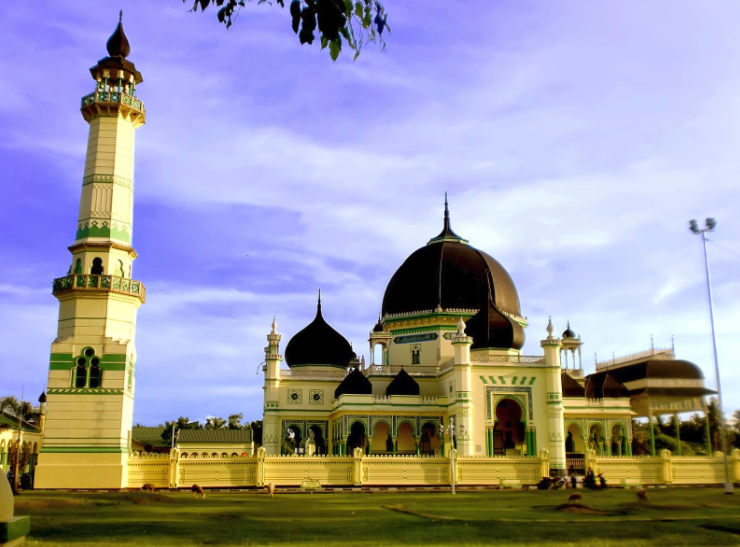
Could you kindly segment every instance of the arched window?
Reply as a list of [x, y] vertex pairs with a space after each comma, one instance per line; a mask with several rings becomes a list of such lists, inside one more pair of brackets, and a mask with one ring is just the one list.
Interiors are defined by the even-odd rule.
[[181, 458], [185, 459], [188, 458], [188, 453], [182, 453], [181, 456]]
[[74, 375], [74, 387], [78, 388], [82, 388], [86, 387], [87, 381], [87, 374], [86, 361], [83, 357], [77, 358], [77, 364], [75, 368]]
[[97, 388], [101, 387], [102, 381], [102, 372], [99, 367], [99, 360], [96, 356], [90, 360], [89, 377], [89, 388]]
[[231, 457], [238, 457], [238, 453], [233, 453], [232, 452]]
[[102, 259], [98, 257], [94, 258], [92, 263], [91, 272], [90, 270], [91, 275], [102, 275], [104, 271], [104, 269], [102, 263]]
[[81, 274], [82, 272], [82, 263], [81, 259], [78, 258], [76, 261], [74, 270], [74, 274]]
[[114, 276], [124, 277], [124, 268], [122, 260], [117, 260], [115, 264], [115, 267], [113, 273]]
[[416, 365], [420, 364], [420, 348], [417, 346], [412, 349], [411, 353], [412, 357], [412, 365]]

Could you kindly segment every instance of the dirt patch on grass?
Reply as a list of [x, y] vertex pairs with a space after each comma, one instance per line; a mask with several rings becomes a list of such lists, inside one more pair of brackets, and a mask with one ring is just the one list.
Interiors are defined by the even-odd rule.
[[701, 528], [712, 530], [725, 532], [740, 536], [740, 528], [732, 527], [728, 527], [720, 525], [706, 524], [708, 525], [702, 525]]
[[466, 520], [452, 517], [443, 516], [424, 513], [405, 508], [403, 505], [389, 505], [387, 506], [383, 506], [383, 508], [402, 513], [411, 515], [430, 520], [433, 522], [442, 522], [461, 521]]
[[25, 498], [15, 498], [15, 506], [16, 510], [24, 511], [29, 510], [59, 509], [89, 504], [89, 500], [81, 498], [35, 499]]
[[555, 508], [555, 509], [560, 512], [576, 514], [605, 515], [611, 515], [614, 513], [593, 509], [581, 504], [563, 504]]
[[173, 503], [173, 499], [167, 496], [161, 494], [151, 493], [149, 494], [144, 494], [132, 496], [129, 499], [130, 502], [136, 505], [148, 505], [160, 503]]

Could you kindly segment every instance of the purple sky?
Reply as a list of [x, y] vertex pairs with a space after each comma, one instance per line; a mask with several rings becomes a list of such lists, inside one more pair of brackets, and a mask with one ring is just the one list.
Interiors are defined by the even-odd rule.
[[255, 374], [274, 314], [284, 343], [314, 317], [316, 290], [321, 287], [325, 318], [364, 353], [388, 280], [406, 257], [441, 230], [443, 193], [449, 191], [453, 229], [473, 245], [494, 255], [513, 275], [529, 325], [525, 354], [539, 354], [548, 314], [560, 332], [568, 320], [584, 342], [584, 369], [592, 371], [595, 351], [600, 359], [650, 348], [650, 334], [658, 347], [669, 347], [674, 334], [677, 355], [704, 368], [708, 386], [715, 387], [701, 242], [687, 230], [688, 219], [715, 216], [720, 222], [710, 247], [725, 408], [740, 408], [740, 374], [735, 351], [740, 323], [740, 153], [740, 4], [733, 1], [630, 0], [610, 4], [560, 0], [444, 1], [408, 2], [385, 0], [393, 32], [385, 54], [370, 43], [355, 64], [346, 53], [335, 63], [317, 47], [301, 46], [291, 30], [287, 9], [250, 3], [228, 32], [210, 14], [190, 14], [179, 0], [57, 0], [48, 3], [6, 2], [0, 18], [0, 167], [1, 171], [0, 394], [37, 395], [46, 383], [49, 346], [56, 334], [57, 302], [50, 293], [50, 281], [66, 273], [75, 230], [88, 127], [78, 111], [80, 98], [94, 89], [88, 70], [104, 53], [121, 7], [134, 61], [146, 81], [137, 89], [147, 108], [148, 124], [137, 132], [134, 243], [139, 255], [133, 276], [146, 284], [148, 300], [138, 314], [135, 421], [153, 425], [184, 415], [196, 420], [240, 411], [250, 420], [261, 418], [263, 376]]

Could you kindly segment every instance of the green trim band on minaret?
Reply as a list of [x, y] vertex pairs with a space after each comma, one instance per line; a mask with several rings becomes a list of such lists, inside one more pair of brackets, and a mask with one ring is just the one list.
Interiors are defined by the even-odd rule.
[[94, 174], [83, 177], [83, 186], [94, 183], [107, 184], [116, 184], [128, 188], [133, 188], [133, 181], [123, 177], [107, 174]]
[[77, 241], [91, 237], [116, 239], [130, 244], [132, 239], [131, 235], [126, 229], [119, 229], [114, 223], [112, 228], [109, 226], [107, 221], [103, 221], [100, 226], [96, 224], [90, 225], [85, 221], [84, 226], [80, 223], [76, 232], [75, 240]]

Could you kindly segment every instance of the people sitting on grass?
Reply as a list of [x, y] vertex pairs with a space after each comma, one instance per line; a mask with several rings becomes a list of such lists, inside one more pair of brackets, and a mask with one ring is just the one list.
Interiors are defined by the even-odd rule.
[[592, 468], [588, 467], [586, 471], [586, 474], [584, 478], [583, 483], [584, 488], [596, 489], [596, 480], [594, 472]]

